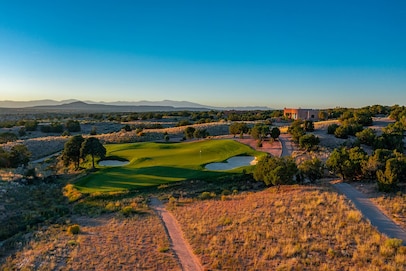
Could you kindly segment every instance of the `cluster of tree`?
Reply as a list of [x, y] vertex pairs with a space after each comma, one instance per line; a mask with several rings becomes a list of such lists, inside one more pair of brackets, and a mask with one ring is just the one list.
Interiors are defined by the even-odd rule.
[[396, 150], [403, 153], [404, 147], [403, 139], [404, 135], [404, 131], [406, 126], [400, 121], [390, 124], [382, 130], [382, 134], [378, 136], [374, 130], [370, 128], [364, 128], [359, 124], [344, 124], [340, 126], [336, 124], [328, 125], [328, 133], [333, 134], [338, 138], [348, 138], [349, 134], [357, 137], [359, 143], [371, 146], [375, 149], [383, 149]]
[[249, 129], [248, 125], [246, 123], [242, 122], [233, 122], [229, 127], [229, 133], [232, 134], [233, 134], [234, 138], [238, 133], [241, 137], [244, 133], [248, 133]]
[[289, 157], [283, 157], [279, 158], [277, 157], [268, 156], [259, 161], [254, 171], [254, 179], [258, 181], [263, 181], [267, 185], [272, 185], [276, 186], [284, 184], [292, 184], [296, 183], [301, 182], [306, 179], [313, 182], [323, 176], [324, 165], [320, 160], [316, 158], [308, 160], [303, 161], [298, 167], [293, 158]]
[[376, 149], [373, 154], [369, 156], [361, 147], [356, 146], [351, 148], [343, 147], [335, 149], [326, 162], [326, 166], [337, 175], [346, 180], [361, 180], [365, 179], [378, 181], [379, 190], [388, 191], [394, 189], [400, 181], [406, 182], [406, 156], [396, 150], [380, 149]]
[[4, 143], [16, 141], [18, 138], [16, 134], [11, 132], [3, 132], [5, 133], [0, 133], [0, 144], [3, 144]]
[[392, 107], [389, 116], [390, 118], [397, 121], [402, 121], [403, 119], [403, 123], [406, 119], [406, 107], [404, 106], [400, 106], [396, 105]]
[[308, 134], [305, 132], [310, 132], [314, 131], [314, 125], [313, 121], [308, 120], [304, 121], [300, 120], [294, 120], [288, 128], [288, 133], [292, 135], [292, 139], [294, 142], [299, 144], [300, 148], [304, 149], [309, 151], [309, 150], [313, 149], [319, 144], [320, 140], [318, 137], [313, 134]]
[[261, 110], [239, 111], [234, 110], [230, 111], [225, 111], [224, 114], [224, 118], [230, 121], [251, 121], [266, 120], [283, 116], [283, 111], [279, 110], [267, 110], [263, 111]]
[[354, 123], [359, 124], [362, 126], [371, 126], [373, 123], [372, 117], [373, 115], [369, 110], [365, 109], [359, 109], [355, 110], [349, 110], [344, 112], [339, 119], [342, 123], [346, 121], [349, 123]]
[[399, 122], [389, 125], [383, 129], [383, 133], [379, 136], [376, 135], [375, 131], [369, 128], [363, 130], [363, 131], [356, 133], [356, 136], [360, 143], [366, 145], [371, 146], [375, 149], [383, 149], [396, 150], [399, 152], [403, 152], [404, 148], [403, 136], [404, 132], [404, 126]]
[[269, 135], [270, 135], [270, 126], [265, 124], [260, 123], [257, 123], [250, 129], [250, 133], [251, 137], [259, 141], [261, 141]]
[[139, 124], [132, 124], [134, 125], [125, 124], [122, 129], [126, 131], [131, 131], [135, 130], [137, 131], [141, 131], [144, 129], [161, 129], [163, 128], [162, 124], [158, 123], [141, 123]]
[[24, 125], [24, 121], [22, 120], [17, 121], [15, 120], [2, 120], [4, 121], [0, 121], [0, 128], [11, 128], [15, 126], [22, 126]]
[[205, 129], [197, 129], [191, 126], [188, 126], [184, 131], [185, 139], [201, 138], [205, 138], [209, 136], [209, 134], [207, 130]]
[[28, 163], [31, 156], [31, 153], [25, 145], [15, 145], [9, 150], [11, 151], [7, 151], [0, 147], [0, 168], [16, 168], [22, 165], [26, 166]]
[[343, 125], [333, 124], [329, 125], [327, 131], [328, 134], [334, 134], [336, 138], [346, 139], [350, 136], [355, 136], [357, 132], [359, 132], [363, 130], [363, 126], [357, 123], [356, 123], [349, 121], [345, 121], [341, 124]]
[[75, 120], [68, 120], [65, 124], [65, 125], [59, 122], [54, 122], [48, 125], [41, 125], [40, 128], [41, 132], [46, 133], [61, 133], [65, 131], [70, 132], [77, 132], [81, 131], [81, 127], [79, 121]]
[[64, 148], [62, 155], [62, 158], [64, 162], [65, 166], [67, 166], [71, 163], [74, 163], [77, 170], [80, 166], [81, 159], [85, 159], [90, 154], [92, 161], [92, 167], [95, 168], [95, 157], [104, 158], [106, 154], [106, 149], [97, 138], [93, 137], [83, 138], [80, 134], [72, 137], [65, 143]]
[[[323, 110], [319, 112], [319, 117], [320, 120], [331, 119], [337, 119], [342, 118], [343, 120], [355, 117], [357, 121], [362, 122], [364, 126], [368, 126], [371, 120], [368, 116], [386, 115], [397, 107], [393, 107], [378, 105], [371, 105], [373, 106], [368, 106], [360, 108], [341, 108], [337, 107], [337, 108]], [[320, 116], [320, 112], [327, 112], [322, 114], [324, 116]], [[327, 118], [325, 117], [327, 114]]]

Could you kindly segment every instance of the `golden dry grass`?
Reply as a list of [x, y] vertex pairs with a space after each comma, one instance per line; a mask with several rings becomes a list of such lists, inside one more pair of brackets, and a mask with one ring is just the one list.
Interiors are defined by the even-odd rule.
[[405, 248], [389, 242], [368, 223], [363, 220], [360, 213], [350, 206], [346, 199], [327, 188], [294, 186], [290, 187], [272, 188], [262, 192], [227, 197], [220, 200], [195, 201], [191, 203], [185, 203], [172, 209], [193, 248], [206, 269], [213, 270], [404, 270], [406, 266]]
[[406, 229], [406, 195], [400, 192], [395, 195], [386, 195], [375, 198], [371, 198], [371, 202], [372, 201], [379, 206], [379, 208], [383, 210], [386, 215], [394, 220], [394, 221], [405, 229]]
[[140, 215], [134, 215], [128, 218], [115, 215], [104, 215], [97, 218], [81, 217], [74, 220], [80, 227], [80, 233], [76, 235], [69, 234], [65, 228], [59, 227], [52, 227], [36, 233], [36, 238], [12, 257], [9, 257], [4, 265], [0, 266], [0, 270], [181, 270], [169, 245], [164, 229], [158, 217], [153, 212]]

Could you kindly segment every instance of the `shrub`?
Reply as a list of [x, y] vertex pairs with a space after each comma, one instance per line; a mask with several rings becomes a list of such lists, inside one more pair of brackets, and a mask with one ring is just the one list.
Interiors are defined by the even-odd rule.
[[314, 131], [314, 125], [313, 121], [309, 120], [306, 120], [304, 123], [304, 127], [306, 132], [310, 132]]
[[127, 217], [135, 213], [137, 211], [131, 206], [127, 206], [123, 207], [120, 211], [120, 212], [123, 216]]
[[332, 124], [328, 126], [327, 131], [328, 134], [334, 134], [336, 130], [339, 126], [338, 124]]
[[298, 167], [299, 170], [302, 176], [313, 182], [322, 177], [323, 175], [323, 171], [324, 167], [322, 162], [318, 158], [314, 158], [312, 159], [303, 161]]
[[5, 132], [0, 134], [0, 144], [9, 142], [13, 142], [17, 140], [18, 139], [17, 135], [11, 132]]
[[385, 192], [393, 191], [397, 186], [398, 182], [405, 178], [406, 172], [406, 161], [404, 157], [400, 158], [391, 158], [387, 160], [385, 166], [385, 170], [377, 170], [378, 189]]
[[199, 199], [204, 200], [211, 199], [216, 197], [216, 194], [213, 192], [209, 192], [205, 191], [204, 193], [203, 191], [199, 197]]
[[344, 126], [340, 126], [335, 129], [334, 134], [337, 138], [346, 139], [348, 138], [348, 128]]
[[304, 149], [308, 151], [314, 148], [319, 144], [320, 140], [318, 137], [313, 134], [307, 134], [300, 137], [299, 142], [299, 146]]
[[374, 130], [370, 129], [372, 128], [367, 128], [362, 131], [358, 132], [355, 134], [358, 139], [359, 139], [361, 143], [366, 145], [371, 146], [373, 145], [376, 137]]
[[264, 181], [266, 185], [271, 185], [291, 184], [295, 182], [294, 177], [298, 171], [297, 167], [294, 161], [291, 157], [284, 157], [280, 158], [276, 157], [271, 157], [269, 156], [259, 161], [254, 171], [254, 179], [258, 181]]
[[78, 224], [74, 224], [74, 225], [69, 226], [67, 231], [68, 231], [69, 234], [71, 234], [75, 235], [79, 233], [80, 231], [80, 226]]
[[363, 177], [362, 165], [366, 162], [368, 157], [363, 149], [359, 147], [355, 147], [350, 149], [344, 147], [339, 148], [333, 151], [328, 159], [327, 158], [326, 164], [329, 169], [333, 171], [343, 179], [354, 180], [359, 179]]

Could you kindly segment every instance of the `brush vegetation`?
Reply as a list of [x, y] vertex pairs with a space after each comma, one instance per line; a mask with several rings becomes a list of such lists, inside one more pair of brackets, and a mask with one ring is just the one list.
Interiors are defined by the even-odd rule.
[[279, 190], [275, 187], [259, 192], [224, 197], [214, 200], [188, 201], [172, 209], [194, 250], [206, 269], [211, 270], [404, 270], [406, 266], [406, 250], [397, 239], [388, 239], [379, 233], [367, 222], [363, 220], [361, 214], [351, 206], [345, 198], [325, 187], [282, 186]]

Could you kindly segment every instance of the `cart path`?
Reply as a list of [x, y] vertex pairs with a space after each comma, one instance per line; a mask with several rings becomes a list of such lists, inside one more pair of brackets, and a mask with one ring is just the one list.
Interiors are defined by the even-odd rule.
[[162, 202], [154, 197], [150, 199], [151, 208], [152, 207], [158, 215], [162, 221], [165, 227], [173, 249], [179, 260], [182, 270], [189, 271], [199, 271], [203, 270], [199, 260], [193, 252], [193, 250], [185, 239], [182, 231], [175, 217], [169, 212], [165, 208]]
[[279, 136], [279, 140], [281, 144], [282, 151], [280, 156], [283, 157], [287, 156], [291, 156], [292, 152], [293, 152], [294, 148], [292, 140], [291, 135], [287, 134], [282, 134]]
[[337, 183], [333, 185], [333, 186], [350, 200], [354, 203], [355, 207], [361, 212], [364, 217], [370, 221], [372, 225], [376, 227], [380, 232], [386, 235], [391, 238], [397, 238], [403, 240], [403, 245], [406, 245], [406, 231], [401, 227], [394, 223], [394, 221], [389, 218], [381, 212], [375, 204], [371, 201], [370, 201], [366, 195], [360, 192], [353, 187], [347, 183]]

